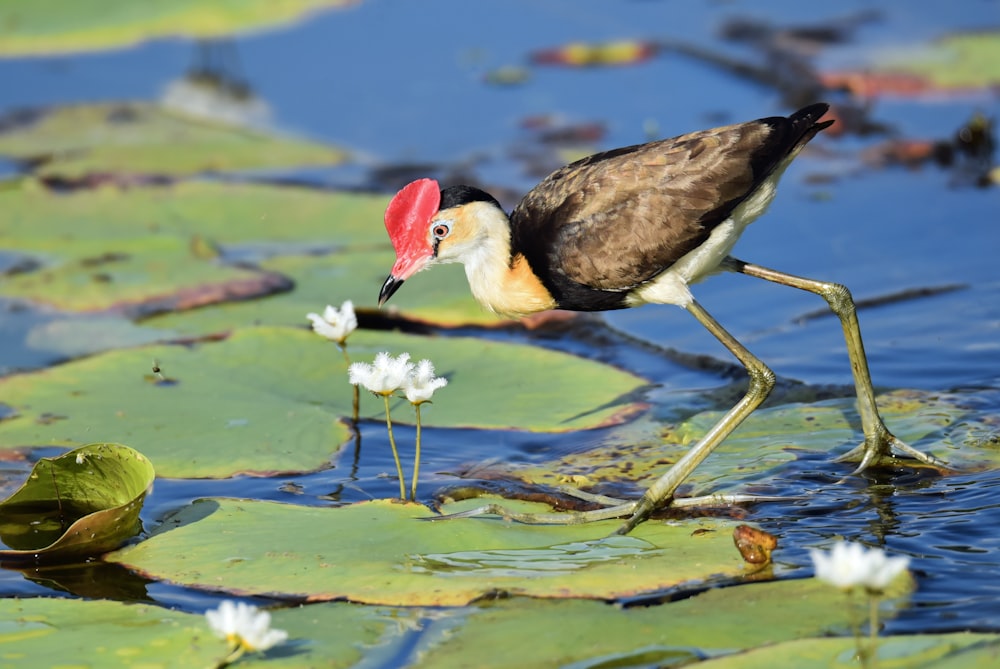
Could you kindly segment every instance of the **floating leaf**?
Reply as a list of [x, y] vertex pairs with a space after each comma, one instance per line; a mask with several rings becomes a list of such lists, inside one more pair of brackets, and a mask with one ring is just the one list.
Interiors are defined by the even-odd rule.
[[[271, 299], [238, 301], [217, 309], [200, 309], [176, 321], [177, 331], [194, 335], [219, 333], [250, 324], [296, 325], [307, 312], [351, 298], [359, 308], [376, 308], [379, 289], [392, 265], [393, 253], [382, 220], [387, 198], [368, 194], [327, 192], [312, 189], [204, 181], [179, 183], [166, 187], [82, 189], [59, 194], [24, 179], [17, 186], [0, 191], [0, 232], [21, 257], [32, 259], [30, 270], [17, 273], [0, 284], [0, 292], [74, 311], [114, 308], [145, 317], [158, 309], [183, 308], [216, 300], [251, 297], [255, 279], [262, 291], [295, 285], [295, 290]], [[418, 284], [396, 295], [388, 313], [398, 308], [409, 318], [448, 325], [501, 323], [472, 299], [461, 267], [455, 264], [420, 276]], [[259, 270], [230, 266], [226, 262], [256, 262]], [[158, 320], [156, 327], [174, 327]]]
[[[282, 274], [222, 263], [204, 250], [221, 246], [237, 262], [239, 249], [252, 242], [273, 251], [292, 244], [294, 253], [349, 244], [388, 246], [381, 220], [385, 198], [367, 195], [330, 194], [315, 190], [198, 182], [158, 188], [80, 190], [67, 194], [56, 193], [27, 180], [0, 192], [0, 206], [5, 212], [0, 228], [6, 244], [33, 261], [31, 268], [6, 278], [0, 286], [0, 294], [46, 304], [68, 311], [112, 311], [138, 316], [173, 309], [186, 309], [223, 300], [241, 300], [293, 287]], [[373, 278], [372, 305], [382, 278]], [[381, 261], [373, 276], [384, 272]], [[325, 262], [336, 265], [336, 257]]]
[[753, 564], [766, 564], [771, 562], [773, 550], [777, 547], [777, 537], [765, 531], [745, 525], [740, 525], [734, 531], [734, 543], [746, 562]]
[[[880, 638], [877, 653], [871, 665], [889, 669], [969, 669], [993, 666], [1000, 655], [1000, 640], [996, 635], [967, 633], [901, 636]], [[858, 667], [856, 644], [852, 638], [807, 638], [793, 640], [707, 661], [698, 666], [707, 669], [770, 669], [774, 667], [795, 667], [799, 669], [829, 669], [833, 667]]]
[[332, 165], [344, 161], [345, 153], [327, 146], [240, 127], [191, 118], [152, 104], [137, 102], [120, 102], [60, 107], [35, 111], [27, 122], [10, 121], [0, 136], [0, 154], [37, 163], [34, 172], [39, 175], [74, 180], [90, 175], [160, 175], [173, 176], [197, 173], [268, 168], [273, 169], [314, 165]]
[[[443, 623], [421, 666], [445, 669], [470, 666], [480, 658], [503, 657], [505, 666], [535, 666], [542, 657], [546, 666], [613, 667], [685, 667], [707, 658], [740, 650], [799, 638], [827, 634], [849, 634], [851, 620], [843, 593], [813, 579], [788, 581], [747, 584], [738, 587], [710, 589], [698, 595], [667, 603], [647, 606], [621, 607], [583, 600], [527, 602], [521, 599], [495, 601], [468, 616], [460, 630]], [[902, 596], [909, 588], [904, 579], [894, 587], [895, 596]], [[775, 662], [768, 667], [800, 667], [796, 662]], [[532, 639], [532, 643], [511, 643], [510, 639]], [[894, 603], [883, 607], [891, 610], [899, 605]], [[852, 643], [851, 638], [832, 640]]]
[[6, 297], [26, 299], [67, 311], [99, 312], [104, 311], [119, 313], [134, 317], [165, 311], [189, 309], [226, 300], [246, 299], [292, 288], [292, 284], [282, 275], [204, 261], [192, 253], [190, 242], [179, 238], [154, 236], [143, 239], [93, 240], [76, 240], [70, 243], [54, 237], [49, 248], [62, 257], [52, 266], [17, 275], [6, 280], [0, 290]]
[[10, 3], [0, 11], [0, 55], [35, 55], [116, 48], [132, 45], [149, 39], [178, 36], [205, 38], [225, 36], [244, 31], [288, 23], [316, 10], [353, 4], [354, 0], [230, 0], [206, 4], [198, 0], [149, 0], [139, 12], [130, 0], [71, 0], [50, 2]]
[[881, 53], [873, 68], [876, 72], [907, 73], [915, 75], [927, 81], [938, 89], [985, 89], [1000, 83], [1000, 32], [992, 29], [972, 32], [965, 32], [946, 36], [917, 51], [898, 55]]
[[557, 48], [537, 51], [531, 54], [531, 60], [534, 64], [549, 65], [560, 65], [574, 67], [617, 66], [634, 64], [646, 61], [656, 55], [661, 48], [656, 43], [638, 40], [621, 40], [599, 44], [592, 44], [580, 42], [570, 43]]
[[60, 358], [78, 357], [104, 350], [152, 343], [159, 340], [178, 338], [176, 333], [155, 330], [138, 326], [126, 319], [112, 315], [88, 316], [68, 315], [64, 317], [48, 318], [45, 322], [36, 325], [28, 332], [25, 342], [28, 347], [37, 351], [43, 351]]
[[25, 179], [0, 191], [0, 206], [6, 214], [0, 223], [7, 244], [15, 241], [17, 248], [34, 249], [43, 256], [51, 246], [60, 248], [72, 242], [139, 239], [165, 236], [191, 241], [198, 237], [223, 247], [226, 254], [256, 243], [262, 251], [304, 254], [354, 247], [369, 251], [372, 246], [391, 248], [381, 219], [388, 199], [377, 195], [323, 191], [309, 188], [209, 181], [187, 181], [164, 186], [152, 186], [123, 189], [109, 187], [58, 193], [30, 179]]
[[[226, 477], [238, 472], [261, 474], [311, 471], [324, 466], [350, 435], [339, 417], [351, 415], [352, 391], [347, 381], [346, 363], [333, 345], [307, 330], [303, 312], [303, 328], [254, 328], [236, 332], [226, 341], [204, 343], [193, 347], [157, 346], [115, 351], [36, 372], [0, 379], [0, 395], [19, 415], [0, 422], [0, 446], [73, 445], [91, 440], [95, 434], [143, 444], [143, 451], [157, 463], [159, 475], [171, 477]], [[642, 379], [608, 366], [550, 350], [469, 338], [432, 338], [394, 333], [359, 331], [352, 335], [348, 345], [354, 360], [372, 359], [378, 351], [410, 352], [414, 359], [430, 358], [451, 383], [423, 416], [425, 426], [561, 431], [595, 427], [618, 421], [641, 407], [631, 395], [646, 384]], [[383, 403], [364, 393], [361, 415], [383, 421]], [[152, 360], [157, 360], [173, 382], [151, 384], [147, 378]], [[397, 422], [412, 422], [413, 413], [406, 400], [395, 400], [407, 410], [396, 411]]]
[[[191, 336], [200, 336], [226, 332], [243, 325], [294, 325], [302, 322], [302, 315], [326, 304], [337, 305], [350, 298], [357, 308], [373, 312], [377, 309], [378, 291], [392, 266], [393, 256], [391, 249], [380, 252], [342, 252], [319, 257], [297, 256], [276, 258], [259, 263], [262, 269], [288, 277], [295, 285], [295, 290], [259, 300], [225, 303], [189, 312], [164, 314], [146, 322], [149, 326], [167, 329]], [[382, 313], [402, 316], [410, 320], [446, 326], [475, 325], [489, 326], [504, 323], [499, 317], [480, 306], [469, 292], [463, 268], [459, 265], [447, 265], [422, 274], [409, 286], [393, 296], [393, 304]]]
[[9, 560], [59, 561], [95, 556], [116, 548], [139, 531], [139, 515], [145, 496], [152, 484], [155, 475], [152, 465], [143, 455], [128, 447], [110, 442], [84, 446], [57, 457], [40, 459], [22, 487], [0, 504], [0, 538], [9, 549], [0, 551], [0, 559]]
[[[278, 594], [321, 600], [340, 599], [377, 604], [454, 606], [499, 593], [548, 597], [622, 598], [720, 574], [732, 578], [744, 573], [745, 565], [732, 543], [733, 522], [702, 520], [682, 524], [644, 523], [627, 537], [605, 537], [622, 524], [618, 520], [582, 525], [554, 526], [522, 525], [487, 519], [419, 522], [435, 515], [423, 505], [376, 501], [335, 508], [315, 508], [265, 502], [216, 499], [198, 501], [169, 518], [146, 541], [114, 553], [106, 559], [122, 563], [149, 576], [191, 586], [243, 594]], [[545, 505], [510, 502], [520, 510], [540, 512]], [[471, 506], [468, 501], [447, 506], [446, 513]]]
[[134, 346], [177, 339], [179, 334], [137, 325], [122, 316], [114, 314], [96, 314], [54, 313], [50, 310], [38, 310], [15, 306], [0, 297], [0, 310], [4, 315], [0, 322], [0, 376], [56, 364], [71, 358], [115, 348]]
[[[848, 626], [841, 594], [810, 579], [713, 590], [666, 605], [622, 608], [595, 601], [503, 599], [465, 608], [441, 609], [367, 607], [346, 603], [320, 603], [270, 610], [273, 627], [289, 631], [289, 640], [265, 654], [244, 656], [239, 665], [283, 668], [355, 666], [363, 657], [387, 662], [412, 651], [414, 635], [419, 630], [421, 651], [411, 656], [411, 666], [445, 668], [493, 664], [500, 656], [508, 666], [535, 666], [541, 657], [553, 666], [651, 665], [676, 668], [700, 660], [712, 668], [794, 666], [853, 666], [857, 662], [846, 658], [853, 646], [852, 638], [816, 638], [823, 633]], [[203, 615], [151, 606], [96, 600], [6, 598], [0, 601], [0, 617], [7, 621], [0, 644], [3, 660], [12, 666], [25, 657], [37, 666], [210, 666], [225, 653], [225, 642], [211, 635]], [[950, 634], [880, 638], [879, 666], [949, 669], [990, 666], [998, 651], [997, 634]], [[510, 639], [532, 638], [531, 644], [511, 644]], [[823, 657], [824, 664], [810, 663], [813, 657]]]
[[[806, 404], [794, 404], [757, 410], [698, 467], [687, 482], [695, 495], [715, 493], [738, 485], [760, 483], [766, 474], [775, 475], [801, 451], [850, 450], [862, 440], [853, 397]], [[584, 488], [603, 482], [631, 481], [648, 484], [662, 474], [723, 416], [719, 410], [698, 413], [677, 425], [664, 425], [647, 416], [616, 428], [597, 449], [569, 454], [556, 460], [532, 465], [501, 465], [509, 474], [534, 483], [556, 485], [577, 482]], [[913, 391], [899, 391], [879, 398], [881, 413], [900, 438], [959, 468], [977, 463], [982, 467], [984, 458], [996, 459], [993, 452], [981, 449], [965, 438], [968, 426], [979, 424], [986, 418], [966, 405], [963, 396]]]
[[[4, 598], [0, 602], [0, 618], [4, 621], [0, 644], [0, 666], [76, 667], [214, 667], [228, 653], [228, 643], [211, 632], [203, 615], [181, 612], [162, 607], [97, 600]], [[382, 639], [401, 637], [406, 623], [419, 621], [417, 613], [360, 607], [348, 604], [324, 604], [311, 606], [271, 610], [273, 628], [290, 632], [289, 640], [263, 654], [250, 654], [239, 661], [238, 667], [300, 668], [321, 666], [332, 669], [355, 666]]]
[[821, 79], [824, 86], [831, 89], [846, 89], [856, 96], [864, 99], [881, 96], [913, 97], [991, 89], [1000, 83], [1000, 33], [993, 29], [949, 35], [932, 43], [909, 48], [892, 50], [878, 49], [871, 55], [864, 69], [821, 73]]

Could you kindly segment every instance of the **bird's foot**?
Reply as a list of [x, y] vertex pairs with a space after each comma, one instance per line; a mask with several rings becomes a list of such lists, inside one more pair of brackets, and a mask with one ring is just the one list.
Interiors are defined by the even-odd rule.
[[883, 427], [876, 436], [867, 436], [864, 442], [847, 453], [836, 458], [837, 462], [855, 462], [859, 464], [851, 474], [858, 474], [871, 467], [895, 464], [906, 464], [893, 450], [909, 458], [940, 469], [950, 469], [946, 463], [938, 458], [912, 447], [896, 437]]

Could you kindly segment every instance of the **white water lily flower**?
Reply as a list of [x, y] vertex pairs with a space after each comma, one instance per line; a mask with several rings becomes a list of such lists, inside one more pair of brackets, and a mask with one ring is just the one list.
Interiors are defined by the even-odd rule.
[[878, 548], [867, 550], [860, 543], [841, 542], [835, 543], [829, 553], [814, 549], [810, 549], [810, 555], [814, 564], [816, 577], [840, 589], [850, 589], [860, 585], [873, 592], [881, 592], [891, 581], [908, 567], [909, 556], [889, 558], [884, 551]]
[[328, 305], [321, 316], [315, 313], [310, 313], [306, 316], [312, 323], [313, 330], [318, 334], [341, 345], [343, 345], [349, 335], [357, 328], [358, 324], [352, 301], [348, 300], [342, 304], [340, 310]]
[[376, 356], [373, 364], [361, 363], [352, 363], [348, 369], [350, 383], [354, 385], [361, 385], [375, 394], [387, 396], [401, 388], [413, 370], [413, 364], [409, 362], [409, 353], [404, 353], [394, 358], [386, 352], [380, 352]]
[[408, 401], [416, 405], [429, 401], [436, 390], [448, 384], [447, 379], [434, 376], [434, 368], [432, 362], [427, 359], [423, 359], [417, 365], [415, 369], [406, 379], [403, 386]]
[[209, 625], [217, 636], [225, 639], [234, 646], [245, 651], [264, 651], [286, 640], [289, 635], [283, 630], [269, 628], [271, 620], [270, 614], [244, 602], [235, 602], [225, 599], [216, 610], [207, 610], [205, 614]]

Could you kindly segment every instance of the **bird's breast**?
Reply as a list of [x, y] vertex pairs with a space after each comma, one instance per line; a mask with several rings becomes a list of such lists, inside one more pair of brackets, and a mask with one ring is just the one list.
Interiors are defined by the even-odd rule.
[[496, 267], [477, 266], [466, 263], [466, 273], [473, 296], [481, 305], [498, 314], [509, 317], [517, 317], [548, 310], [558, 308], [558, 303], [542, 281], [535, 273], [523, 255], [516, 254], [509, 265], [501, 271], [490, 271]]

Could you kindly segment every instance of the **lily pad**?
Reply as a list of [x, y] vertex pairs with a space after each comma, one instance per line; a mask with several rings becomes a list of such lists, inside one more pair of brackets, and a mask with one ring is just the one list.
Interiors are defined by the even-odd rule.
[[[216, 334], [249, 324], [291, 325], [301, 323], [303, 314], [351, 298], [359, 308], [376, 308], [378, 291], [392, 265], [393, 254], [381, 220], [388, 199], [379, 195], [322, 191], [313, 189], [204, 181], [179, 183], [163, 187], [81, 189], [59, 194], [27, 178], [0, 192], [0, 206], [5, 212], [0, 229], [19, 257], [31, 259], [30, 270], [18, 273], [0, 285], [0, 293], [79, 311], [130, 305], [127, 314], [146, 316], [158, 309], [200, 307], [211, 301], [251, 297], [249, 280], [259, 279], [261, 292], [295, 285], [295, 290], [267, 300], [240, 300], [218, 309], [200, 309], [180, 318], [152, 323], [190, 335]], [[448, 325], [500, 323], [472, 299], [461, 267], [457, 265], [422, 274], [412, 287], [399, 293], [386, 313], [401, 313], [410, 319]], [[229, 265], [254, 262], [259, 270]]]
[[[736, 651], [811, 636], [830, 634], [849, 634], [851, 615], [843, 593], [814, 579], [747, 584], [736, 587], [709, 590], [695, 596], [665, 604], [624, 608], [585, 600], [526, 602], [522, 599], [496, 601], [469, 615], [460, 630], [446, 624], [428, 629], [433, 640], [428, 642], [423, 666], [442, 668], [465, 667], [481, 658], [503, 657], [505, 666], [547, 666], [600, 667], [685, 667], [714, 656], [728, 655]], [[909, 588], [902, 577], [893, 587], [900, 598]], [[898, 600], [883, 603], [883, 618], [899, 606]], [[810, 666], [790, 661], [759, 666], [780, 667]], [[532, 639], [532, 643], [511, 643], [511, 639]], [[829, 641], [853, 643], [850, 638]]]
[[[300, 254], [351, 247], [362, 252], [376, 247], [391, 248], [382, 221], [387, 198], [381, 195], [325, 191], [300, 187], [208, 181], [188, 181], [167, 185], [122, 189], [111, 187], [56, 192], [31, 179], [23, 179], [0, 191], [0, 204], [5, 214], [0, 226], [6, 237], [5, 245], [15, 241], [19, 248], [41, 249], [73, 242], [131, 239], [165, 236], [189, 240], [199, 237], [226, 249], [252, 243], [271, 245], [272, 251]], [[286, 249], [292, 242], [300, 246]]]
[[152, 485], [155, 475], [152, 465], [143, 455], [128, 447], [117, 444], [104, 443], [85, 446], [54, 458], [43, 458], [35, 466], [22, 487], [0, 504], [0, 538], [9, 549], [0, 550], [0, 560], [63, 561], [98, 555], [119, 546], [140, 531], [139, 515], [145, 496]]
[[103, 314], [96, 315], [55, 312], [45, 309], [30, 309], [25, 305], [0, 298], [0, 310], [3, 314], [0, 324], [0, 376], [52, 365], [73, 358], [115, 348], [141, 345], [178, 339], [179, 334], [140, 326], [119, 315]]
[[[709, 494], [746, 484], [759, 484], [766, 475], [778, 475], [783, 465], [795, 459], [798, 452], [841, 450], [847, 452], [863, 439], [853, 397], [806, 404], [795, 404], [757, 410], [727, 438], [685, 483], [693, 495]], [[662, 425], [648, 416], [616, 428], [598, 448], [534, 465], [493, 465], [531, 483], [554, 485], [572, 484], [587, 488], [600, 483], [630, 481], [645, 485], [661, 475], [719, 420], [722, 411], [701, 412], [676, 425]], [[948, 462], [953, 467], [964, 468], [996, 461], [996, 454], [965, 438], [970, 424], [980, 424], [984, 419], [958, 395], [912, 391], [900, 391], [879, 397], [880, 410], [887, 423], [901, 439]]]
[[[292, 288], [292, 282], [281, 274], [225, 263], [225, 257], [252, 242], [273, 249], [297, 243], [293, 252], [302, 253], [310, 249], [387, 244], [381, 219], [385, 199], [379, 196], [335, 194], [306, 189], [212, 183], [189, 183], [160, 188], [78, 190], [68, 194], [57, 193], [24, 179], [17, 186], [0, 191], [0, 206], [6, 213], [0, 227], [7, 245], [32, 261], [30, 269], [8, 277], [0, 288], [0, 294], [33, 301], [69, 311], [114, 311], [137, 317], [172, 309], [185, 309], [222, 300], [238, 300]], [[326, 262], [336, 265], [337, 257]]]
[[[442, 668], [492, 665], [502, 656], [504, 666], [646, 666], [677, 667], [708, 658], [709, 667], [772, 653], [778, 658], [807, 656], [810, 641], [820, 650], [850, 647], [850, 638], [788, 640], [803, 636], [814, 637], [847, 626], [843, 595], [810, 579], [713, 590], [667, 605], [624, 608], [587, 600], [497, 600], [472, 607], [440, 609], [374, 607], [342, 603], [321, 603], [271, 610], [272, 627], [288, 631], [289, 640], [263, 654], [249, 654], [240, 659], [240, 667], [354, 667], [363, 657], [386, 664], [409, 655], [408, 666]], [[225, 642], [212, 635], [203, 616], [146, 605], [63, 599], [5, 599], [0, 602], [0, 617], [8, 621], [0, 640], [0, 666], [19, 666], [27, 657], [38, 666], [210, 666], [225, 654]], [[947, 663], [951, 658], [989, 659], [996, 646], [996, 635], [962, 634], [882, 638], [885, 650], [934, 661], [924, 666], [934, 669], [978, 666]], [[929, 647], [950, 648], [948, 655], [928, 653]], [[887, 667], [904, 667], [881, 653]], [[531, 644], [511, 644], [510, 639], [532, 638]], [[745, 666], [801, 666], [793, 663]], [[801, 654], [789, 656], [786, 649], [798, 650]]]
[[[214, 667], [227, 653], [227, 642], [211, 632], [203, 615], [180, 612], [154, 606], [95, 600], [5, 598], [0, 601], [0, 617], [5, 621], [0, 639], [0, 667], [32, 666], [47, 667]], [[289, 640], [263, 654], [250, 654], [241, 659], [238, 666], [292, 668], [315, 666], [334, 668], [356, 666], [365, 651], [417, 616], [412, 613], [354, 606], [349, 604], [323, 604], [314, 606], [272, 610], [272, 627], [289, 631]]]
[[26, 334], [25, 345], [37, 354], [43, 354], [60, 361], [111, 349], [149, 344], [180, 338], [176, 332], [159, 331], [146, 327], [141, 327], [126, 319], [115, 315], [89, 315], [57, 314], [33, 325]]
[[[565, 526], [520, 525], [484, 519], [419, 522], [435, 516], [424, 505], [377, 501], [336, 508], [315, 508], [246, 500], [202, 499], [165, 520], [146, 541], [109, 555], [108, 560], [122, 563], [148, 576], [190, 586], [242, 594], [278, 594], [318, 600], [344, 599], [372, 604], [455, 606], [499, 593], [543, 597], [622, 598], [721, 575], [734, 579], [748, 570], [731, 540], [735, 522], [703, 520], [682, 524], [644, 523], [627, 537], [600, 538], [616, 530], [621, 521]], [[518, 510], [540, 511], [545, 505], [518, 502]], [[444, 509], [449, 512], [471, 506], [461, 501]]]
[[0, 293], [9, 298], [26, 299], [65, 311], [112, 312], [134, 317], [163, 311], [188, 309], [224, 300], [244, 299], [290, 289], [293, 285], [281, 275], [207, 261], [197, 256], [190, 241], [172, 237], [149, 237], [145, 239], [94, 240], [66, 242], [55, 238], [50, 246], [60, 257], [52, 262], [52, 266], [16, 275], [4, 281]]
[[221, 37], [244, 31], [265, 28], [293, 21], [310, 12], [351, 4], [356, 0], [226, 0], [207, 4], [198, 0], [149, 0], [138, 12], [130, 0], [59, 0], [52, 2], [12, 3], [0, 10], [0, 56], [36, 55], [119, 48], [155, 38], [185, 36], [202, 38]]
[[[110, 352], [41, 371], [0, 379], [0, 395], [19, 415], [0, 421], [0, 446], [74, 445], [92, 440], [95, 434], [139, 444], [156, 463], [161, 477], [226, 477], [238, 472], [258, 474], [311, 471], [324, 466], [350, 435], [338, 417], [351, 415], [353, 392], [347, 381], [346, 363], [333, 345], [303, 328], [253, 328], [239, 331], [225, 341], [200, 344], [194, 347], [156, 346]], [[429, 357], [451, 382], [423, 417], [425, 426], [564, 431], [595, 427], [619, 421], [642, 407], [631, 395], [645, 385], [642, 379], [605, 365], [545, 349], [466, 338], [432, 338], [384, 332], [358, 331], [351, 336], [349, 348], [354, 360], [372, 359], [377, 351], [410, 352], [414, 359]], [[363, 393], [362, 415], [383, 421], [383, 401]], [[396, 422], [412, 422], [413, 412], [406, 400], [396, 400]], [[152, 360], [158, 361], [169, 382], [149, 382]]]
[[918, 76], [938, 89], [987, 89], [1000, 83], [1000, 32], [993, 29], [949, 35], [917, 51], [896, 56], [883, 53], [873, 67], [876, 72], [901, 72]]
[[90, 175], [150, 175], [173, 176], [237, 170], [274, 169], [315, 165], [333, 165], [343, 161], [346, 153], [334, 148], [302, 140], [185, 116], [154, 104], [139, 102], [117, 102], [52, 108], [21, 115], [30, 118], [25, 123], [10, 123], [0, 135], [0, 155], [30, 161], [35, 165], [33, 172], [41, 176], [75, 180]]
[[[350, 298], [358, 310], [377, 310], [378, 292], [392, 265], [393, 253], [387, 250], [369, 253], [349, 252], [320, 256], [295, 256], [275, 258], [260, 263], [261, 269], [286, 276], [295, 283], [296, 290], [260, 300], [220, 303], [207, 308], [177, 313], [166, 313], [146, 321], [148, 326], [168, 329], [189, 336], [200, 336], [223, 333], [244, 325], [294, 325], [302, 322], [302, 315], [328, 304], [338, 305]], [[460, 265], [447, 265], [421, 275], [394, 297], [392, 305], [380, 313], [401, 316], [409, 320], [449, 327], [465, 325], [493, 326], [504, 322], [496, 315], [486, 310], [475, 301], [468, 288], [464, 270]]]
[[[968, 669], [993, 666], [1000, 655], [1000, 638], [996, 635], [967, 633], [923, 635], [880, 638], [873, 665], [886, 669]], [[793, 640], [712, 660], [699, 665], [705, 669], [769, 669], [773, 667], [795, 667], [799, 669], [818, 669], [858, 667], [855, 640], [848, 638], [807, 638]]]

